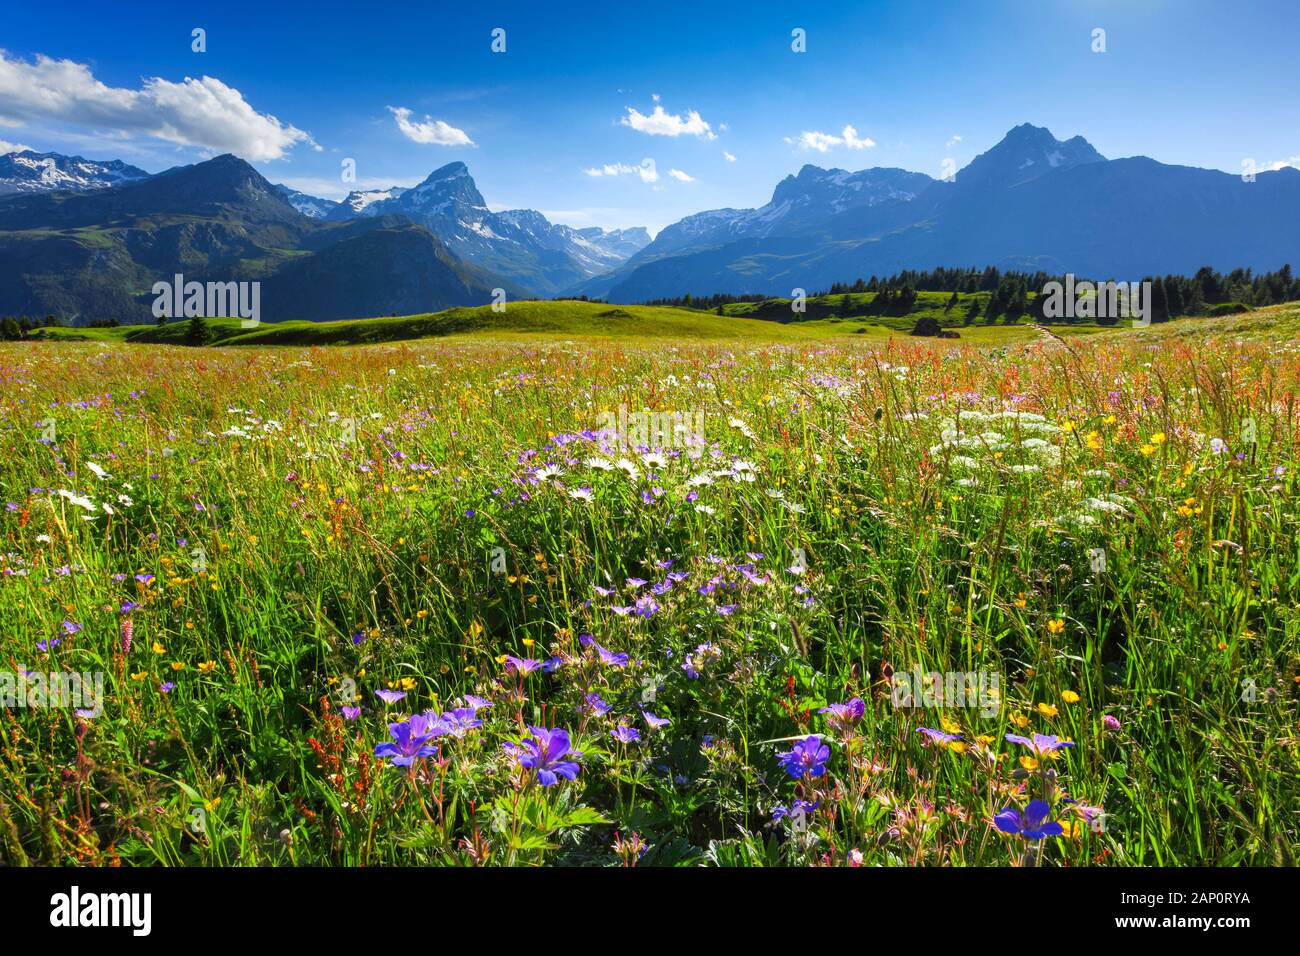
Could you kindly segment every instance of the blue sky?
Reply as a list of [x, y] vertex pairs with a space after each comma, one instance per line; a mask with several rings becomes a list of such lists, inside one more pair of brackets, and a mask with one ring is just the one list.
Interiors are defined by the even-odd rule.
[[[1022, 121], [1049, 127], [1061, 140], [1080, 133], [1106, 156], [1147, 155], [1164, 162], [1241, 172], [1243, 162], [1300, 164], [1300, 74], [1294, 59], [1300, 7], [1294, 0], [1016, 0], [905, 2], [606, 5], [584, 4], [269, 4], [222, 2], [190, 6], [140, 0], [112, 7], [69, 0], [56, 5], [8, 3], [0, 29], [0, 144], [127, 160], [153, 172], [227, 151], [247, 157], [270, 179], [337, 200], [350, 188], [413, 184], [447, 161], [464, 160], [492, 208], [534, 208], [571, 225], [660, 227], [703, 209], [762, 205], [780, 179], [808, 163], [852, 169], [894, 165], [939, 176], [948, 157], [960, 168]], [[207, 52], [192, 52], [191, 30], [206, 30]], [[492, 29], [505, 29], [506, 53], [492, 53]], [[342, 181], [341, 162], [355, 159], [357, 184]], [[806, 30], [806, 53], [791, 51], [793, 29]], [[1105, 29], [1105, 53], [1093, 52], [1095, 28]]]

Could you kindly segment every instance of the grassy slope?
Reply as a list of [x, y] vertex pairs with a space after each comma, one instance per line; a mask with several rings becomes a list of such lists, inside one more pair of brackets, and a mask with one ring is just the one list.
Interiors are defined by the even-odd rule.
[[[455, 335], [504, 335], [532, 334], [593, 337], [623, 337], [628, 336], [703, 339], [743, 338], [759, 335], [777, 340], [802, 340], [816, 335], [819, 330], [810, 326], [780, 326], [765, 321], [727, 317], [681, 309], [640, 306], [617, 306], [583, 302], [520, 301], [509, 304], [505, 312], [496, 313], [488, 306], [452, 309], [430, 314], [317, 323], [304, 322], [266, 323], [253, 330], [242, 329], [237, 319], [208, 320], [217, 344], [271, 344], [298, 345], [363, 344]], [[60, 328], [41, 330], [51, 338], [93, 341], [184, 344], [189, 324], [181, 319], [161, 328], [153, 326], [124, 326], [110, 329]]]
[[[838, 337], [874, 340], [907, 334], [917, 319], [928, 314], [959, 335], [960, 344], [1005, 345], [1031, 340], [1039, 334], [1029, 325], [985, 324], [982, 314], [969, 325], [963, 324], [970, 299], [983, 303], [988, 293], [965, 295], [953, 309], [945, 311], [948, 294], [921, 292], [915, 310], [906, 316], [838, 316], [843, 295], [809, 297], [804, 319], [791, 323], [788, 298], [724, 305], [723, 313], [660, 306], [618, 305], [577, 301], [517, 301], [498, 314], [488, 306], [452, 309], [437, 313], [316, 323], [308, 322], [265, 323], [253, 330], [242, 329], [236, 319], [209, 319], [215, 345], [359, 345], [433, 338], [552, 338], [794, 342]], [[1242, 315], [1186, 318], [1155, 327], [1151, 332], [1184, 335], [1207, 331], [1264, 330], [1284, 322], [1291, 333], [1300, 333], [1300, 310], [1293, 304]], [[165, 326], [123, 326], [115, 328], [55, 328], [38, 330], [39, 337], [67, 341], [185, 344], [189, 323], [182, 319]], [[1126, 331], [1119, 328], [1080, 323], [1051, 326], [1055, 334], [1067, 336]], [[850, 296], [857, 307], [874, 297], [874, 293]]]
[[[510, 303], [504, 313], [494, 313], [490, 307], [459, 308], [428, 314], [316, 323], [306, 322], [266, 323], [254, 330], [244, 330], [235, 319], [209, 319], [215, 344], [339, 345], [379, 343], [423, 338], [472, 335], [476, 337], [519, 336], [712, 340], [757, 339], [780, 342], [853, 335], [880, 338], [908, 331], [919, 316], [932, 313], [946, 326], [957, 327], [963, 341], [1007, 343], [1034, 336], [1028, 326], [961, 326], [965, 302], [945, 315], [946, 294], [922, 293], [923, 307], [905, 317], [836, 317], [840, 296], [809, 298], [807, 318], [796, 323], [772, 321], [789, 315], [788, 299], [728, 305], [721, 316], [711, 312], [656, 306], [620, 306], [578, 301], [523, 301]], [[189, 324], [181, 319], [161, 328], [154, 326], [124, 326], [110, 329], [58, 328], [41, 330], [40, 335], [58, 340], [184, 344]], [[1096, 331], [1096, 326], [1072, 326], [1071, 332]], [[858, 295], [853, 300], [864, 301], [871, 296]]]

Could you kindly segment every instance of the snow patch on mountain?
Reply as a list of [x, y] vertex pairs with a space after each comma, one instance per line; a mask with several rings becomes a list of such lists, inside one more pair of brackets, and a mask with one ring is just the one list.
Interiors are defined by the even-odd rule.
[[148, 172], [118, 160], [100, 162], [51, 152], [45, 153], [24, 150], [0, 155], [0, 194], [53, 192], [58, 191], [85, 192], [117, 186], [150, 177]]

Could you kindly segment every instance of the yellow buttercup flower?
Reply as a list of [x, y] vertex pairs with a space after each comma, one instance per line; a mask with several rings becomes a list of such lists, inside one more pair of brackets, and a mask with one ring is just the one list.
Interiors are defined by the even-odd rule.
[[1039, 702], [1041, 703], [1036, 704], [1036, 708], [1041, 715], [1048, 717], [1054, 717], [1058, 715], [1058, 710], [1055, 705]]
[[1063, 620], [1058, 618], [1048, 620], [1047, 626], [1049, 633], [1054, 635], [1062, 633], [1065, 628], [1065, 624]]
[[152, 650], [155, 655], [161, 655], [166, 653], [166, 648], [160, 642], [156, 641], [152, 645]]
[[1066, 690], [1061, 693], [1061, 697], [1066, 703], [1071, 704], [1076, 703], [1080, 700], [1080, 696], [1075, 692], [1071, 690]]
[[202, 662], [197, 665], [198, 670], [202, 673], [210, 673], [214, 671], [217, 665], [215, 661], [210, 660], [208, 661]]

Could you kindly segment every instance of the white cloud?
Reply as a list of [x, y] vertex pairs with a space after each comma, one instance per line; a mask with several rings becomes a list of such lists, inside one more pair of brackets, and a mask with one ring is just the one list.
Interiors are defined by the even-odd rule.
[[731, 153], [724, 150], [723, 154], [725, 158], [728, 162], [737, 162], [737, 157]]
[[839, 136], [817, 131], [803, 131], [798, 138], [785, 137], [785, 142], [801, 149], [809, 149], [824, 153], [835, 147], [842, 146], [851, 149], [860, 150], [874, 147], [877, 143], [868, 137], [859, 137], [855, 128], [851, 125], [846, 125]]
[[962, 141], [962, 136], [954, 134], [945, 144], [945, 149], [951, 149]]
[[684, 116], [667, 113], [655, 95], [655, 107], [650, 115], [645, 115], [632, 107], [627, 107], [627, 115], [621, 119], [621, 125], [627, 126], [637, 131], [652, 135], [675, 137], [682, 135], [695, 135], [711, 140], [716, 138], [708, 122], [703, 119], [698, 111], [688, 111]]
[[[659, 177], [655, 162], [652, 158], [645, 158], [638, 167], [622, 163], [606, 164], [602, 166], [585, 169], [585, 175], [592, 177], [613, 177], [625, 175], [636, 174], [646, 183], [653, 183], [658, 181]], [[669, 175], [675, 175], [677, 171], [671, 171]]]
[[681, 170], [673, 168], [669, 170], [668, 175], [679, 181], [688, 183], [695, 181], [693, 177]]
[[405, 107], [386, 107], [395, 117], [399, 129], [407, 138], [417, 143], [451, 146], [475, 145], [467, 134], [462, 130], [454, 127], [441, 120], [434, 120], [426, 114], [424, 122], [412, 122], [410, 118], [413, 112]]
[[32, 148], [23, 144], [9, 142], [4, 140], [0, 140], [0, 155], [4, 155], [10, 153], [16, 153], [31, 150]]
[[1291, 167], [1300, 169], [1300, 155], [1296, 155], [1284, 160], [1278, 160], [1267, 164], [1263, 167], [1263, 171], [1276, 171], [1286, 167]]
[[180, 83], [156, 77], [143, 79], [140, 89], [113, 88], [96, 79], [88, 66], [69, 60], [56, 60], [39, 54], [31, 64], [0, 51], [0, 125], [14, 126], [33, 121], [51, 121], [78, 126], [106, 136], [142, 136], [181, 145], [234, 153], [254, 162], [281, 159], [296, 143], [305, 142], [317, 147], [310, 134], [253, 109], [239, 91], [212, 77], [186, 78]]

